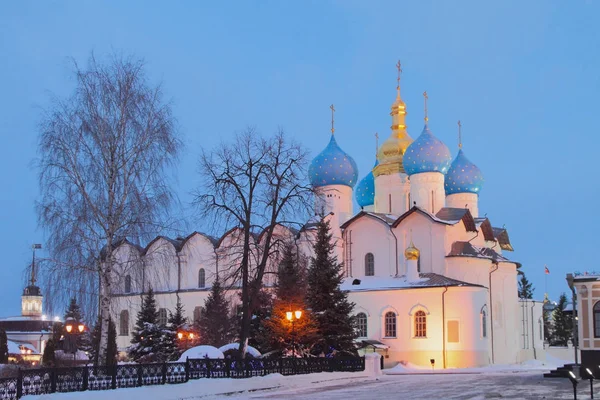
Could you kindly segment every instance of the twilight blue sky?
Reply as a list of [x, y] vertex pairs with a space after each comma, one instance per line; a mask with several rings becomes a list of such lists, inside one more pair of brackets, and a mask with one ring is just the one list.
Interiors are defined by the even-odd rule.
[[281, 126], [317, 154], [329, 141], [330, 103], [336, 106], [336, 134], [339, 145], [357, 160], [361, 179], [374, 164], [374, 131], [387, 138], [390, 131], [389, 108], [395, 97], [396, 60], [403, 60], [402, 95], [407, 104], [409, 133], [415, 139], [422, 130], [422, 91], [428, 90], [430, 129], [456, 153], [456, 120], [462, 119], [464, 151], [482, 170], [487, 181], [480, 196], [480, 213], [488, 215], [494, 226], [506, 225], [516, 251], [508, 256], [523, 263], [523, 269], [536, 286], [535, 297], [541, 299], [544, 292], [544, 263], [549, 265], [548, 291], [555, 300], [566, 288], [565, 273], [597, 269], [595, 251], [599, 246], [597, 200], [599, 196], [597, 119], [600, 87], [600, 28], [597, 24], [600, 3], [589, 1], [382, 1], [309, 1], [211, 2], [83, 1], [5, 1], [0, 4], [0, 250], [0, 315], [19, 314], [23, 270], [31, 260], [30, 244], [44, 241], [44, 233], [38, 228], [33, 206], [38, 192], [36, 172], [30, 165], [36, 155], [37, 125], [52, 93], [61, 96], [71, 93], [70, 56], [84, 65], [91, 51], [100, 56], [116, 51], [145, 58], [152, 82], [163, 82], [166, 96], [171, 99], [186, 143], [175, 188], [184, 203], [190, 201], [190, 191], [197, 185], [196, 162], [201, 146], [208, 147], [251, 124], [267, 135]]

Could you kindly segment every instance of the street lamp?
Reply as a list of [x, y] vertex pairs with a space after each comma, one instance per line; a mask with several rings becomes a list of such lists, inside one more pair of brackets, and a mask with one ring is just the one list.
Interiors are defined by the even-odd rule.
[[302, 311], [300, 310], [293, 311], [295, 312], [290, 311], [286, 312], [286, 319], [291, 322], [292, 326], [292, 354], [294, 358], [296, 356], [295, 347], [295, 336], [294, 327], [295, 321], [300, 319], [302, 315]]
[[590, 369], [588, 368], [586, 368], [586, 371], [588, 375], [588, 378], [590, 382], [591, 395], [591, 399], [595, 398], [594, 397], [593, 388], [593, 383], [594, 377]]
[[576, 377], [572, 371], [569, 371], [569, 373], [568, 377], [571, 382], [573, 386], [574, 398], [574, 400], [577, 400], [577, 386], [579, 382], [578, 381]]
[[65, 344], [64, 352], [73, 352], [73, 360], [75, 363], [77, 350], [77, 336], [83, 333], [85, 329], [85, 325], [81, 322], [77, 321], [74, 318], [70, 317], [65, 320], [65, 329], [67, 333], [64, 344]]

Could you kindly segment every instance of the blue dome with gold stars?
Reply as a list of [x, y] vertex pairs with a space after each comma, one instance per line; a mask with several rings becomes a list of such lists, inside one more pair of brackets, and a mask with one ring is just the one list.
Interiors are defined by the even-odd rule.
[[358, 169], [354, 160], [339, 147], [333, 135], [331, 135], [330, 141], [326, 148], [314, 158], [309, 167], [309, 178], [311, 183], [314, 187], [318, 187], [330, 185], [345, 185], [351, 187], [355, 187], [358, 176]]
[[478, 194], [483, 186], [484, 180], [481, 170], [477, 166], [467, 159], [461, 148], [456, 157], [452, 163], [445, 178], [445, 191], [447, 195], [458, 193], [471, 193]]
[[407, 149], [403, 158], [403, 165], [404, 169], [408, 175], [412, 175], [427, 172], [439, 172], [444, 174], [449, 170], [452, 158], [448, 147], [440, 140], [433, 135], [429, 129], [426, 123], [421, 134]]
[[[375, 186], [374, 177], [372, 169], [358, 184], [355, 190], [355, 197], [358, 204], [361, 208], [373, 205], [374, 204], [375, 190]], [[377, 160], [373, 168], [375, 168], [378, 164]]]

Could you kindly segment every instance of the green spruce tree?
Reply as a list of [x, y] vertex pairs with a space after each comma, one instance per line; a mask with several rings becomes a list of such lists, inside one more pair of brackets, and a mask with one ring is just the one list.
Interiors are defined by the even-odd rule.
[[[272, 312], [269, 318], [264, 321], [266, 334], [271, 350], [281, 350], [284, 354], [299, 355], [305, 355], [310, 349], [315, 338], [316, 330], [315, 322], [305, 300], [307, 290], [306, 275], [299, 262], [299, 256], [296, 252], [294, 244], [290, 243], [284, 247], [281, 260], [277, 274], [277, 280]], [[301, 317], [297, 320], [293, 314], [293, 321], [287, 318], [287, 312], [301, 311]]]
[[566, 346], [568, 340], [572, 338], [572, 322], [570, 316], [565, 311], [567, 304], [567, 298], [564, 292], [562, 293], [556, 307], [552, 313], [553, 325], [553, 344], [561, 346]]
[[167, 327], [164, 335], [165, 351], [168, 355], [168, 359], [171, 361], [176, 361], [187, 348], [186, 344], [190, 342], [187, 340], [179, 340], [177, 335], [181, 332], [185, 331], [187, 326], [187, 319], [184, 315], [184, 309], [180, 300], [178, 298], [174, 314], [169, 311], [169, 317]]
[[8, 343], [7, 336], [5, 330], [1, 329], [0, 330], [0, 364], [4, 364], [8, 362]]
[[[110, 366], [117, 365], [118, 350], [116, 341], [117, 333], [115, 324], [111, 318], [109, 321], [109, 331], [107, 353], [107, 365]], [[98, 365], [98, 354], [101, 330], [101, 321], [99, 317], [91, 334], [90, 353], [90, 358], [95, 365]]]
[[217, 347], [227, 344], [232, 340], [232, 319], [230, 316], [229, 305], [225, 297], [224, 291], [219, 281], [215, 280], [210, 293], [204, 304], [198, 323], [198, 328], [200, 335], [200, 342]]
[[141, 308], [138, 313], [135, 327], [132, 333], [131, 345], [128, 349], [129, 357], [134, 361], [141, 363], [145, 363], [158, 361], [162, 361], [164, 357], [163, 348], [163, 329], [157, 324], [158, 315], [155, 297], [151, 287], [147, 294], [143, 299]]
[[533, 297], [534, 287], [533, 289], [532, 283], [530, 283], [524, 273], [520, 273], [521, 277], [518, 283], [518, 294], [519, 298], [524, 299], [532, 299]]
[[55, 341], [52, 337], [46, 343], [42, 357], [42, 365], [46, 367], [52, 367], [56, 366], [56, 359], [55, 354], [56, 348]]
[[311, 260], [311, 264], [308, 273], [308, 287], [306, 301], [314, 316], [317, 329], [317, 336], [312, 352], [316, 354], [356, 353], [354, 341], [356, 334], [354, 327], [354, 319], [351, 314], [355, 304], [349, 301], [346, 293], [339, 288], [343, 278], [342, 264], [338, 263], [337, 258], [334, 254], [334, 246], [330, 229], [329, 222], [321, 219], [317, 226], [317, 235], [313, 250], [314, 255]]

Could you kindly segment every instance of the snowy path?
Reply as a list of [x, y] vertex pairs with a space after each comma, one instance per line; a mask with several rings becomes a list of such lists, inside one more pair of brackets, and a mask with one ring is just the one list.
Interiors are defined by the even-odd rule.
[[[386, 375], [376, 378], [370, 377], [363, 373], [322, 373], [292, 376], [282, 376], [278, 374], [246, 379], [199, 379], [184, 384], [148, 386], [137, 388], [89, 392], [60, 393], [37, 396], [25, 396], [22, 400], [129, 400], [133, 399], [154, 400], [203, 400], [208, 399], [231, 400], [254, 399], [285, 399], [380, 400], [391, 399], [424, 400], [450, 399], [458, 400], [513, 399], [532, 400], [547, 399], [557, 400], [573, 398], [572, 387], [568, 379], [543, 379], [541, 370], [521, 370], [515, 371], [468, 373], [454, 373], [430, 374], [416, 373], [401, 375]], [[582, 381], [579, 386], [578, 399], [590, 399], [589, 381]], [[600, 381], [595, 387], [596, 396], [600, 399]]]
[[[568, 379], [544, 379], [539, 371], [534, 372], [481, 374], [409, 375], [384, 376], [379, 379], [366, 379], [360, 382], [355, 381], [346, 383], [340, 382], [326, 386], [318, 386], [288, 389], [277, 389], [225, 397], [221, 396], [214, 398], [231, 400], [252, 399], [339, 399], [347, 400], [376, 399], [424, 399], [428, 400], [441, 399], [479, 400], [488, 399], [521, 399], [526, 400], [549, 399], [573, 399], [572, 387]], [[589, 381], [584, 381], [578, 387], [578, 398], [586, 399], [590, 397]], [[600, 391], [600, 383], [595, 386], [595, 392]]]

